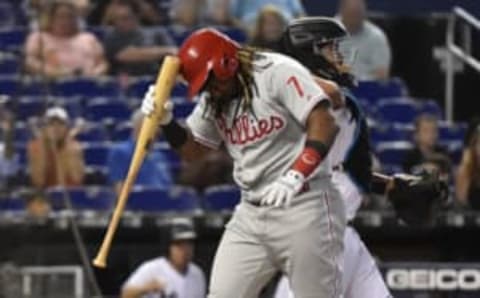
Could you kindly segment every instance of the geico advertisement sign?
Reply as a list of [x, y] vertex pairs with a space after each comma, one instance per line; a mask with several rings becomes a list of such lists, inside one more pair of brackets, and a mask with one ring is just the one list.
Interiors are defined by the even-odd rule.
[[393, 290], [442, 290], [446, 291], [455, 290], [466, 290], [471, 291], [480, 289], [480, 269], [406, 269], [388, 269], [385, 274], [385, 277], [388, 287]]

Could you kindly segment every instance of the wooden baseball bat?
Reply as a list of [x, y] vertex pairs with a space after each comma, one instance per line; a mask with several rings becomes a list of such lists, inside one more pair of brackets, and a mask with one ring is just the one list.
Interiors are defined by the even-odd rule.
[[139, 170], [152, 143], [153, 144], [158, 126], [158, 121], [164, 112], [164, 103], [170, 95], [180, 66], [180, 62], [178, 57], [170, 56], [166, 56], [158, 74], [155, 86], [155, 110], [153, 114], [145, 117], [137, 140], [135, 149], [125, 181], [122, 186], [116, 205], [106, 233], [101, 246], [96, 257], [93, 261], [94, 266], [101, 268], [105, 268], [107, 259], [111, 245], [130, 192], [133, 186]]

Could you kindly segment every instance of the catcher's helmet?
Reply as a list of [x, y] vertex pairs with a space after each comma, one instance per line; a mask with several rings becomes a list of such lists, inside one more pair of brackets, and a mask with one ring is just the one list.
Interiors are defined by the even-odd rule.
[[[293, 20], [287, 27], [283, 36], [283, 48], [284, 52], [298, 60], [316, 74], [327, 79], [335, 81], [341, 85], [349, 87], [353, 85], [353, 77], [348, 71], [340, 70], [338, 66], [333, 62], [326, 58], [321, 52], [322, 48], [328, 45], [336, 45], [349, 35], [341, 22], [333, 18], [323, 17], [306, 17]], [[344, 56], [340, 53], [336, 54], [340, 57]]]
[[181, 61], [181, 74], [188, 83], [188, 97], [191, 98], [199, 92], [205, 84], [211, 71], [212, 71], [216, 78], [222, 80], [226, 80], [234, 77], [239, 65], [237, 57], [237, 52], [239, 48], [238, 44], [227, 36], [214, 29], [207, 28], [198, 30], [194, 32], [185, 40], [180, 49], [178, 55]]

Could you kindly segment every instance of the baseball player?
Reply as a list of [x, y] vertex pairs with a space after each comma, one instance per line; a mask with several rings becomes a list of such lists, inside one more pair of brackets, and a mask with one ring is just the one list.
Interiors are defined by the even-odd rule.
[[[344, 88], [342, 94], [331, 94], [331, 98], [336, 98], [333, 112], [340, 130], [330, 151], [329, 156], [333, 165], [333, 180], [340, 190], [342, 197], [345, 202], [348, 222], [353, 220], [357, 211], [361, 204], [363, 194], [370, 191], [382, 194], [387, 193], [397, 211], [399, 216], [409, 223], [419, 223], [419, 218], [427, 216], [427, 209], [431, 204], [430, 199], [439, 196], [442, 191], [437, 181], [415, 177], [398, 175], [393, 177], [389, 177], [376, 173], [371, 174], [371, 162], [368, 129], [365, 119], [354, 98], [346, 88], [353, 86], [353, 78], [349, 72], [338, 44], [348, 36], [342, 24], [335, 19], [320, 17], [298, 19], [289, 24], [282, 41], [284, 52], [296, 58], [311, 70], [319, 84], [323, 86], [330, 83], [324, 79], [332, 80]], [[349, 298], [382, 298], [391, 297], [373, 258], [355, 230], [348, 225], [344, 237], [344, 253], [343, 258], [344, 274], [342, 285], [344, 297]], [[288, 279], [283, 278], [278, 285], [275, 298], [295, 297], [289, 288]], [[408, 194], [416, 200], [415, 206], [404, 207], [409, 204], [408, 197], [398, 193]], [[425, 210], [423, 214], [413, 212], [413, 208]], [[426, 199], [421, 203], [422, 193]]]
[[159, 257], [143, 262], [127, 279], [122, 288], [121, 298], [205, 298], [206, 284], [204, 274], [200, 267], [192, 262], [196, 233], [192, 222], [189, 219], [179, 218], [174, 219], [170, 228], [168, 252], [166, 257]]
[[[267, 282], [279, 271], [285, 272], [296, 295], [301, 298], [326, 297], [341, 297], [340, 285], [342, 274], [339, 259], [343, 250], [343, 235], [346, 222], [343, 203], [337, 189], [331, 180], [331, 165], [327, 154], [338, 130], [330, 110], [330, 101], [324, 91], [313, 79], [309, 71], [296, 61], [284, 55], [242, 48], [226, 36], [213, 29], [200, 29], [189, 36], [180, 48], [181, 74], [188, 84], [189, 97], [200, 95], [196, 106], [183, 128], [173, 120], [170, 112], [160, 119], [165, 137], [172, 147], [185, 159], [196, 159], [209, 150], [224, 146], [234, 161], [234, 178], [241, 190], [242, 200], [236, 208], [220, 242], [213, 264], [209, 293], [209, 298], [255, 298]], [[155, 110], [152, 87], [143, 99], [142, 108], [147, 116]], [[172, 105], [167, 103], [164, 108], [171, 111]]]

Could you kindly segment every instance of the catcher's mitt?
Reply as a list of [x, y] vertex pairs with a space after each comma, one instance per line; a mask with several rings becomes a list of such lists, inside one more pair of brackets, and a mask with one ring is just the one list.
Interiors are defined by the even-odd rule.
[[448, 198], [448, 187], [446, 183], [438, 179], [438, 175], [434, 173], [425, 173], [418, 176], [400, 174], [394, 175], [394, 186], [387, 194], [389, 200], [392, 204], [396, 212], [397, 216], [409, 225], [424, 225], [431, 224], [434, 218], [435, 212], [442, 204], [445, 204]]

